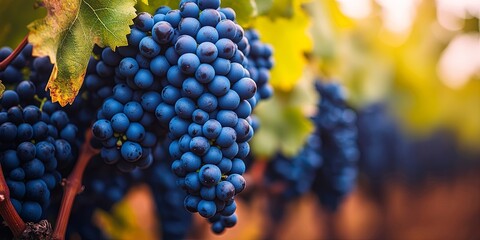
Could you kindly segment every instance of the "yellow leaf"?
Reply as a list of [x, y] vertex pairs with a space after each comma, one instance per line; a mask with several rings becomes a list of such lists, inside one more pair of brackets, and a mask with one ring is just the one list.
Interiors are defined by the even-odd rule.
[[302, 10], [301, 5], [302, 1], [295, 1], [293, 5], [293, 16], [290, 18], [278, 18], [272, 19], [267, 16], [258, 17], [254, 22], [252, 27], [258, 30], [261, 36], [261, 40], [272, 45], [275, 51], [273, 56], [275, 60], [275, 64], [271, 72], [271, 83], [273, 87], [286, 91], [290, 91], [295, 85], [302, 75], [303, 71], [307, 64], [307, 60], [304, 53], [312, 51], [312, 40], [308, 33], [310, 22], [308, 15]]

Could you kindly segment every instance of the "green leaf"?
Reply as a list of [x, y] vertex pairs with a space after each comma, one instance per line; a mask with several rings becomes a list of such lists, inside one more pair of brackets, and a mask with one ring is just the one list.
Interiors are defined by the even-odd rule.
[[108, 46], [112, 48], [127, 45], [126, 35], [130, 32], [129, 25], [133, 24], [132, 20], [135, 16], [135, 0], [115, 0], [109, 1], [93, 0], [71, 1], [39, 0], [37, 4], [46, 8], [48, 13], [46, 17], [32, 22], [28, 27], [30, 31], [29, 40], [33, 47], [33, 56], [49, 56], [54, 66], [47, 87], [50, 91], [53, 103], [58, 101], [63, 107], [68, 103], [72, 103], [82, 84], [86, 69], [94, 44], [104, 47]]
[[139, 12], [147, 12], [151, 14], [155, 14], [156, 9], [161, 6], [168, 6], [173, 9], [178, 9], [179, 7], [180, 0], [141, 0], [143, 1], [139, 1], [135, 7], [138, 11]]
[[255, 0], [225, 0], [221, 2], [221, 7], [224, 8], [229, 7], [235, 10], [236, 14], [236, 19], [239, 24], [243, 26], [245, 26], [249, 25], [251, 20], [257, 15], [257, 6]]

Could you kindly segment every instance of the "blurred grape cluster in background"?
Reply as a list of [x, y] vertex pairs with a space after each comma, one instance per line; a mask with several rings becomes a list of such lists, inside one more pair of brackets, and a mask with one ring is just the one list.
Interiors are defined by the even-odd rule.
[[[257, 17], [243, 23], [246, 29], [256, 28], [261, 40], [273, 46], [275, 65], [271, 73], [271, 81], [275, 94], [254, 109], [259, 125], [251, 144], [252, 151], [246, 171], [247, 189], [239, 195], [237, 211], [239, 219], [238, 225], [218, 237], [211, 233], [207, 222], [190, 214], [170, 216], [166, 207], [176, 205], [168, 197], [158, 195], [153, 187], [136, 183], [119, 203], [96, 210], [90, 223], [102, 230], [104, 237], [114, 239], [165, 239], [176, 238], [199, 239], [480, 239], [480, 0], [255, 0]], [[25, 25], [45, 13], [19, 7], [17, 1], [2, 0], [0, 14], [0, 45], [14, 47], [27, 32]], [[158, 163], [151, 174], [170, 174], [167, 167]], [[148, 183], [161, 188], [169, 188], [160, 182]], [[70, 239], [80, 239], [78, 235], [72, 234]], [[164, 233], [174, 231], [175, 237]]]

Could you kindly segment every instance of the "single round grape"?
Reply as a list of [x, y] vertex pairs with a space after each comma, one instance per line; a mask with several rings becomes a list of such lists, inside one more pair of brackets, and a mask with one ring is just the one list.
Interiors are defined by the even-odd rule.
[[112, 129], [110, 121], [103, 119], [96, 121], [93, 126], [92, 129], [94, 136], [100, 140], [106, 140], [112, 137], [113, 135], [113, 129]]
[[188, 134], [192, 136], [193, 137], [201, 136], [202, 134], [202, 125], [195, 123], [191, 123], [189, 126], [188, 130]]
[[49, 195], [50, 193], [46, 184], [43, 180], [39, 179], [29, 180], [25, 185], [26, 187], [26, 194], [25, 194], [28, 199], [40, 202], [42, 202], [45, 198], [47, 194]]
[[41, 141], [36, 144], [36, 157], [42, 161], [46, 161], [49, 159], [53, 158], [55, 155], [55, 149], [54, 145], [50, 143], [45, 141]]
[[210, 187], [215, 186], [220, 180], [222, 175], [220, 170], [216, 165], [210, 164], [205, 164], [200, 168], [199, 173], [198, 172], [200, 182], [205, 186]]
[[205, 154], [208, 150], [210, 147], [210, 145], [208, 141], [205, 137], [198, 136], [198, 137], [193, 137], [190, 143], [190, 150], [194, 153], [201, 156]]
[[16, 137], [18, 141], [27, 141], [33, 138], [33, 129], [31, 125], [27, 123], [21, 123], [17, 128], [17, 135]]
[[216, 187], [216, 194], [217, 198], [223, 201], [226, 201], [232, 198], [235, 194], [235, 189], [233, 185], [233, 184], [228, 181], [221, 181]]
[[214, 95], [218, 97], [225, 95], [230, 89], [230, 83], [229, 79], [223, 76], [219, 75], [218, 75], [214, 77], [214, 78], [208, 85], [208, 90]]
[[197, 97], [201, 96], [204, 91], [204, 89], [203, 85], [194, 78], [190, 77], [185, 80], [182, 85], [182, 94], [187, 97], [194, 99], [199, 98]]
[[152, 38], [157, 42], [160, 44], [166, 44], [173, 40], [174, 33], [174, 29], [172, 25], [172, 24], [166, 21], [160, 21], [155, 24], [152, 29]]
[[[221, 21], [221, 17], [220, 14], [217, 10], [213, 9], [205, 9], [200, 13], [199, 20], [202, 26], [209, 26], [214, 27]], [[199, 2], [199, 7], [202, 8], [200, 5], [200, 3]]]
[[156, 118], [162, 123], [164, 124], [168, 124], [175, 115], [175, 111], [174, 107], [168, 104], [164, 103], [160, 103], [156, 108], [155, 113]]
[[231, 63], [229, 60], [222, 58], [217, 58], [212, 64], [214, 71], [217, 75], [221, 75], [225, 76], [230, 72], [231, 68]]
[[[147, 36], [146, 32], [142, 31], [135, 27], [133, 29], [132, 27], [130, 33], [127, 37], [128, 42], [130, 46], [138, 47], [140, 42], [143, 38]], [[110, 66], [114, 66], [116, 65], [112, 65]]]
[[184, 134], [188, 132], [188, 130], [189, 122], [186, 120], [176, 116], [172, 118], [169, 123], [169, 130], [173, 137], [179, 137]]
[[142, 31], [146, 32], [151, 30], [153, 25], [153, 20], [152, 15], [146, 12], [141, 12], [137, 14], [137, 16], [133, 19], [134, 23], [135, 27], [136, 27]]
[[230, 90], [226, 93], [226, 94], [218, 98], [219, 107], [223, 109], [232, 110], [234, 110], [239, 106], [240, 102], [240, 98], [236, 91]]
[[[180, 13], [184, 19], [187, 18], [198, 18], [200, 11], [199, 7], [196, 3], [192, 2], [187, 2], [180, 5]], [[181, 25], [181, 21], [179, 27], [179, 29]]]
[[20, 161], [22, 162], [26, 162], [34, 159], [34, 158], [36, 154], [36, 148], [34, 144], [30, 142], [21, 142], [17, 147], [17, 155]]
[[178, 60], [178, 65], [181, 71], [185, 74], [194, 74], [200, 64], [200, 60], [199, 60], [198, 56], [192, 53], [185, 53], [180, 56]]
[[162, 99], [160, 94], [154, 91], [150, 91], [143, 94], [141, 100], [141, 105], [143, 108], [144, 109], [149, 112], [154, 112], [156, 108], [161, 102]]
[[226, 205], [224, 209], [222, 210], [221, 215], [225, 216], [229, 216], [233, 214], [236, 210], [236, 205], [235, 201], [230, 202], [232, 203]]
[[3, 108], [7, 109], [13, 106], [19, 105], [20, 99], [18, 95], [15, 91], [11, 90], [5, 90], [3, 93], [2, 98], [0, 98], [0, 104], [1, 104]]
[[236, 15], [235, 11], [231, 8], [221, 8], [219, 11], [225, 14], [226, 18], [232, 21], [235, 21], [236, 17]]
[[119, 73], [125, 77], [131, 77], [135, 76], [135, 75], [139, 69], [139, 66], [137, 62], [134, 58], [128, 57], [123, 59], [122, 59], [119, 65]]
[[187, 190], [192, 192], [196, 192], [200, 191], [202, 185], [199, 179], [199, 174], [196, 172], [191, 172], [185, 176], [185, 184], [187, 188]]
[[219, 164], [223, 157], [222, 151], [219, 148], [215, 147], [210, 147], [206, 153], [202, 158], [203, 162], [207, 164]]
[[216, 45], [210, 42], [204, 42], [200, 44], [199, 44], [196, 51], [196, 55], [198, 56], [201, 63], [210, 63], [214, 61], [217, 58], [218, 54], [219, 53], [217, 48]]
[[197, 196], [192, 195], [188, 195], [185, 197], [184, 204], [185, 207], [189, 212], [193, 213], [197, 212], [197, 208], [199, 203], [201, 200], [201, 198]]
[[128, 140], [135, 142], [140, 142], [144, 139], [145, 135], [145, 129], [141, 124], [136, 122], [132, 122], [127, 129], [125, 134]]
[[200, 195], [202, 198], [202, 199], [211, 201], [215, 200], [216, 194], [216, 188], [214, 186], [210, 187], [203, 186], [200, 190]]
[[202, 217], [208, 218], [214, 216], [216, 212], [216, 206], [214, 202], [213, 201], [201, 200], [198, 204], [197, 210]]
[[232, 166], [232, 161], [229, 159], [224, 157], [217, 165], [219, 169], [220, 169], [223, 174], [225, 174], [229, 172], [231, 170]]
[[151, 87], [154, 82], [154, 77], [152, 73], [148, 70], [144, 69], [140, 69], [137, 73], [134, 78], [134, 82], [137, 87], [141, 89], [147, 89]]
[[21, 212], [19, 213], [21, 217], [24, 221], [31, 222], [37, 222], [41, 219], [43, 212], [41, 205], [39, 203], [31, 201], [24, 201], [22, 205]]
[[232, 58], [235, 55], [236, 51], [236, 45], [230, 39], [224, 38], [220, 38], [215, 44], [215, 45], [218, 50], [218, 57], [228, 59]]
[[185, 171], [190, 172], [195, 171], [199, 169], [201, 165], [201, 158], [192, 152], [187, 152], [183, 154], [180, 159], [182, 161], [182, 165], [185, 170]]
[[242, 78], [237, 82], [233, 84], [232, 89], [236, 91], [242, 100], [251, 98], [252, 97], [255, 95], [257, 88], [255, 83], [252, 79], [248, 78]]
[[192, 116], [192, 120], [196, 123], [202, 125], [208, 120], [209, 120], [209, 116], [208, 113], [200, 109], [196, 109], [193, 113]]
[[223, 38], [232, 40], [235, 38], [236, 34], [236, 26], [234, 22], [231, 20], [228, 19], [220, 21], [216, 26], [216, 29], [219, 35], [219, 38]]
[[176, 28], [178, 25], [182, 17], [179, 10], [171, 10], [167, 12], [165, 16], [165, 21], [169, 22], [170, 23], [172, 27]]
[[71, 146], [68, 142], [63, 139], [56, 139], [54, 143], [56, 151], [55, 152], [55, 158], [56, 158], [58, 162], [65, 162], [71, 160], [72, 154], [72, 150]]
[[123, 143], [121, 149], [121, 154], [124, 159], [129, 162], [134, 162], [138, 161], [141, 157], [143, 153], [143, 151], [140, 145], [137, 143], [129, 141], [127, 141]]
[[181, 98], [176, 102], [175, 107], [175, 111], [178, 116], [185, 119], [191, 119], [193, 112], [195, 109], [195, 102], [190, 99], [191, 98], [183, 97], [185, 98]]
[[128, 117], [130, 121], [138, 121], [142, 118], [143, 114], [144, 114], [143, 109], [140, 103], [135, 101], [131, 101], [131, 102], [126, 103], [123, 109], [123, 113]]
[[45, 167], [43, 163], [39, 160], [38, 159], [34, 159], [30, 161], [27, 161], [24, 165], [23, 163], [23, 167], [27, 179], [34, 179], [39, 178], [44, 175], [45, 171]]
[[182, 55], [188, 53], [195, 53], [197, 48], [197, 44], [196, 40], [192, 37], [188, 35], [182, 35], [182, 36], [178, 38], [177, 42], [175, 44], [175, 52], [176, 50], [177, 54]]
[[209, 119], [203, 126], [202, 131], [203, 129], [203, 134], [206, 138], [211, 139], [216, 139], [220, 134], [222, 130], [222, 126], [221, 126], [220, 122], [214, 119]]
[[152, 59], [150, 63], [150, 71], [156, 76], [162, 77], [166, 75], [170, 66], [170, 64], [165, 56], [159, 55]]
[[25, 80], [23, 81], [22, 81], [17, 85], [16, 90], [19, 97], [19, 99], [21, 99], [24, 101], [33, 99], [34, 96], [36, 92], [36, 88], [34, 83], [30, 81], [26, 80]]
[[183, 35], [188, 35], [192, 37], [196, 37], [197, 34], [201, 26], [200, 27], [200, 22], [195, 18], [189, 17], [185, 17], [187, 18], [183, 18], [179, 24], [179, 33]]
[[210, 26], [203, 26], [198, 32], [195, 39], [197, 40], [195, 41], [199, 43], [208, 42], [215, 43], [217, 42], [219, 38], [217, 30], [214, 27]]
[[221, 220], [222, 224], [226, 227], [232, 227], [236, 225], [237, 221], [237, 216], [236, 214], [232, 214], [232, 215], [225, 217], [224, 216]]
[[222, 148], [221, 150], [224, 157], [228, 158], [232, 158], [236, 156], [239, 150], [238, 144], [235, 142], [233, 142], [230, 146], [226, 148]]
[[133, 95], [133, 91], [125, 84], [121, 83], [116, 85], [115, 86], [113, 89], [113, 97], [114, 99], [122, 104], [124, 104], [131, 100]]
[[150, 36], [146, 36], [140, 41], [139, 46], [140, 53], [144, 56], [148, 58], [152, 58], [156, 56], [160, 53], [161, 49], [161, 46], [151, 37]]

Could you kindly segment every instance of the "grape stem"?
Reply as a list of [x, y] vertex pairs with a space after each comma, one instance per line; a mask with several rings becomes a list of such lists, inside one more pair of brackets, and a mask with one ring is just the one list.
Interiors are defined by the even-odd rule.
[[28, 42], [28, 34], [27, 34], [18, 46], [13, 51], [7, 58], [0, 62], [0, 71], [1, 71], [5, 70], [10, 63], [18, 56], [27, 44]]
[[62, 184], [64, 187], [64, 193], [61, 204], [59, 212], [57, 217], [56, 222], [55, 228], [53, 234], [53, 240], [61, 240], [65, 239], [65, 235], [68, 222], [75, 197], [83, 190], [82, 183], [83, 174], [92, 156], [98, 152], [90, 146], [90, 140], [92, 136], [91, 129], [86, 130], [86, 136], [84, 144], [83, 144], [79, 158], [73, 170], [67, 179], [63, 180]]
[[15, 237], [16, 238], [20, 237], [24, 231], [26, 227], [25, 223], [16, 211], [10, 200], [10, 193], [3, 174], [3, 171], [0, 164], [0, 214], [5, 221]]

